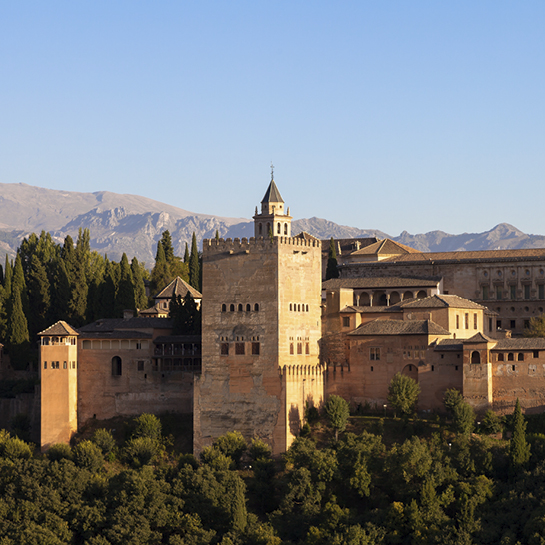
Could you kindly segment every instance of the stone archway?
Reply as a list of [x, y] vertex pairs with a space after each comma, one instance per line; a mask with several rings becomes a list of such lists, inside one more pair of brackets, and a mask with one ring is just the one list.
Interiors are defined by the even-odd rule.
[[396, 291], [394, 291], [390, 293], [390, 305], [393, 305], [400, 302], [401, 301], [401, 297], [399, 293]]
[[479, 364], [481, 363], [481, 359], [479, 351], [476, 351], [476, 350], [471, 353], [471, 364]]
[[418, 382], [418, 366], [415, 364], [408, 364], [403, 368], [402, 373], [402, 374], [411, 378], [417, 382]]

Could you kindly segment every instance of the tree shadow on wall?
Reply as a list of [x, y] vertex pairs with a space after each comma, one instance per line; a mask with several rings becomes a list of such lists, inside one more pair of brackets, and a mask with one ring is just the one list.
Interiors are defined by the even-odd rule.
[[299, 408], [292, 404], [288, 414], [288, 418], [290, 433], [294, 436], [298, 436], [300, 432], [301, 427], [300, 416]]

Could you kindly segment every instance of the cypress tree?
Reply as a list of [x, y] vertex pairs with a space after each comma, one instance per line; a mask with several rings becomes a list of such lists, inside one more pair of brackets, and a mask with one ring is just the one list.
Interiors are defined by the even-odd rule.
[[107, 318], [115, 318], [115, 303], [118, 283], [117, 280], [117, 264], [113, 262], [107, 261], [102, 289], [101, 300], [101, 313], [100, 317]]
[[4, 287], [6, 292], [8, 296], [11, 294], [11, 287], [12, 271], [12, 267], [9, 260], [7, 253], [5, 258], [4, 275]]
[[512, 435], [509, 446], [509, 456], [511, 469], [515, 473], [526, 465], [530, 457], [530, 446], [526, 440], [526, 423], [523, 415], [518, 397], [513, 414], [512, 429], [513, 427]]
[[172, 263], [174, 259], [174, 250], [172, 244], [172, 239], [169, 231], [165, 230], [162, 234], [161, 243], [162, 243], [163, 249], [167, 263]]
[[10, 306], [8, 307], [8, 311], [12, 309], [14, 291], [18, 291], [21, 298], [22, 308], [25, 316], [29, 316], [29, 308], [27, 288], [22, 264], [22, 260], [18, 252], [16, 256], [11, 286]]
[[10, 319], [8, 323], [8, 344], [11, 363], [17, 369], [24, 369], [28, 361], [29, 343], [29, 336], [27, 319], [24, 314], [21, 299], [21, 293], [17, 289], [13, 290]]
[[186, 241], [185, 245], [184, 262], [184, 263], [189, 264], [190, 257], [189, 254], [188, 245]]
[[76, 259], [75, 255], [74, 244], [73, 240], [70, 235], [67, 235], [64, 240], [64, 244], [61, 250], [61, 258], [63, 259], [68, 276], [71, 282], [74, 269], [75, 259]]
[[216, 230], [215, 237], [216, 241], [219, 241], [220, 239], [219, 232], [220, 231]]
[[49, 313], [51, 300], [50, 291], [50, 285], [44, 266], [36, 253], [31, 257], [31, 263], [28, 281], [28, 292], [30, 313], [29, 314], [29, 327], [32, 337], [47, 327], [47, 320]]
[[53, 323], [59, 320], [68, 320], [68, 316], [69, 304], [71, 295], [70, 284], [64, 261], [60, 256], [53, 260], [52, 267], [51, 298], [51, 304], [48, 322]]
[[85, 265], [84, 260], [77, 259], [74, 263], [73, 272], [70, 284], [70, 293], [69, 310], [70, 322], [77, 327], [84, 324], [87, 310], [88, 285], [85, 272]]
[[189, 276], [190, 280], [189, 282], [191, 286], [200, 291], [201, 290], [200, 283], [200, 271], [199, 258], [196, 237], [195, 232], [193, 232], [189, 269]]
[[4, 286], [3, 285], [4, 281], [4, 277], [3, 268], [0, 262], [0, 285]]
[[131, 269], [134, 285], [134, 294], [136, 309], [145, 309], [148, 303], [146, 294], [144, 281], [142, 272], [142, 268], [139, 263], [136, 257], [133, 257], [131, 264]]
[[339, 278], [339, 272], [337, 266], [337, 259], [334, 239], [331, 237], [329, 249], [327, 265], [326, 270], [326, 280], [333, 278]]
[[170, 268], [168, 263], [167, 263], [162, 243], [160, 240], [157, 247], [156, 262], [151, 274], [151, 284], [152, 294], [154, 295], [168, 284], [171, 279]]
[[135, 310], [135, 293], [132, 273], [129, 264], [128, 259], [125, 253], [123, 253], [120, 265], [120, 277], [119, 284], [116, 296], [115, 309], [115, 313], [116, 317], [123, 317], [123, 311], [127, 309]]

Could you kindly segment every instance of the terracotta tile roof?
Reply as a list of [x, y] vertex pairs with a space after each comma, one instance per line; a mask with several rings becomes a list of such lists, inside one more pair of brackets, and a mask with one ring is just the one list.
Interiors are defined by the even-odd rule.
[[425, 252], [402, 255], [386, 259], [382, 262], [397, 262], [401, 263], [414, 262], [433, 262], [452, 263], [468, 261], [489, 262], [536, 260], [541, 260], [545, 259], [545, 249], [512, 249], [510, 250], [494, 250], [472, 251], [442, 252]]
[[171, 299], [174, 292], [176, 296], [180, 295], [183, 299], [185, 297], [188, 291], [194, 299], [202, 299], [202, 294], [197, 290], [191, 286], [178, 276], [173, 280], [160, 292], [153, 299]]
[[359, 250], [354, 251], [349, 255], [353, 256], [374, 255], [396, 255], [394, 256], [409, 254], [422, 253], [413, 248], [391, 240], [392, 239], [384, 239]]
[[467, 299], [465, 299], [456, 295], [434, 295], [421, 299], [417, 299], [406, 303], [404, 302], [398, 303], [403, 309], [420, 308], [449, 308], [475, 309], [485, 310], [485, 307]]
[[463, 345], [461, 340], [455, 339], [444, 339], [437, 342], [433, 350], [440, 351], [463, 351]]
[[[341, 255], [347, 255], [354, 251], [371, 245], [379, 240], [375, 237], [367, 237], [363, 238], [334, 239], [335, 247], [338, 259]], [[327, 258], [329, 253], [330, 239], [321, 239], [322, 247], [322, 254]]]
[[395, 335], [450, 335], [449, 332], [431, 320], [385, 320], [377, 319], [360, 326], [355, 330], [347, 334], [353, 336]]
[[54, 324], [37, 335], [42, 336], [76, 336], [80, 334], [67, 323], [64, 321], [59, 321]]
[[274, 181], [275, 180], [271, 180], [267, 190], [264, 197], [261, 202], [263, 203], [276, 202], [284, 202]]
[[305, 240], [320, 240], [316, 237], [315, 237], [307, 232], [305, 231], [301, 231], [301, 232], [293, 237], [294, 238], [299, 238]]
[[545, 350], [545, 338], [508, 338], [504, 339], [500, 339], [497, 343], [493, 350]]
[[393, 305], [391, 306], [372, 306], [374, 307], [366, 306], [347, 306], [342, 309], [339, 313], [366, 313], [364, 314], [373, 313], [382, 313], [386, 312], [391, 313], [398, 312], [402, 312], [402, 309], [397, 305]]
[[440, 283], [441, 277], [429, 277], [424, 276], [420, 277], [404, 276], [406, 277], [388, 276], [383, 277], [370, 277], [348, 278], [339, 278], [326, 280], [322, 284], [322, 289], [331, 289], [346, 288], [350, 289], [383, 288], [388, 288], [397, 287], [401, 288], [408, 287], [435, 287]]
[[477, 343], [481, 344], [488, 343], [496, 343], [497, 341], [488, 337], [482, 333], [480, 332], [470, 338], [462, 340], [463, 344], [472, 344]]

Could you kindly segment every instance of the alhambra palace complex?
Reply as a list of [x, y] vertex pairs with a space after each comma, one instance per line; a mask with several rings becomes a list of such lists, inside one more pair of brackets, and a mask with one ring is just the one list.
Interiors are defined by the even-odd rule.
[[100, 320], [76, 330], [62, 321], [40, 333], [40, 439], [42, 448], [67, 440], [87, 420], [139, 414], [143, 412], [193, 414], [195, 453], [228, 431], [239, 430], [246, 438], [259, 437], [270, 443], [275, 454], [285, 451], [300, 430], [306, 405], [320, 406], [331, 393], [344, 397], [353, 407], [367, 403], [381, 407], [387, 403], [387, 386], [397, 371], [413, 377], [421, 386], [419, 409], [441, 409], [445, 389], [458, 388], [479, 413], [489, 408], [500, 413], [512, 411], [517, 397], [527, 412], [539, 412], [545, 409], [545, 339], [521, 337], [531, 317], [542, 315], [545, 305], [545, 249], [439, 253], [423, 253], [388, 240], [362, 239], [336, 241], [340, 278], [323, 281], [328, 244], [305, 233], [291, 236], [291, 217], [273, 179], [261, 204], [261, 211], [256, 210], [254, 239], [203, 240], [203, 293], [191, 292], [202, 308], [202, 337], [172, 336], [167, 304], [174, 293], [183, 295], [190, 288], [178, 278], [157, 295], [154, 309], [135, 317], [127, 313], [124, 319]]

